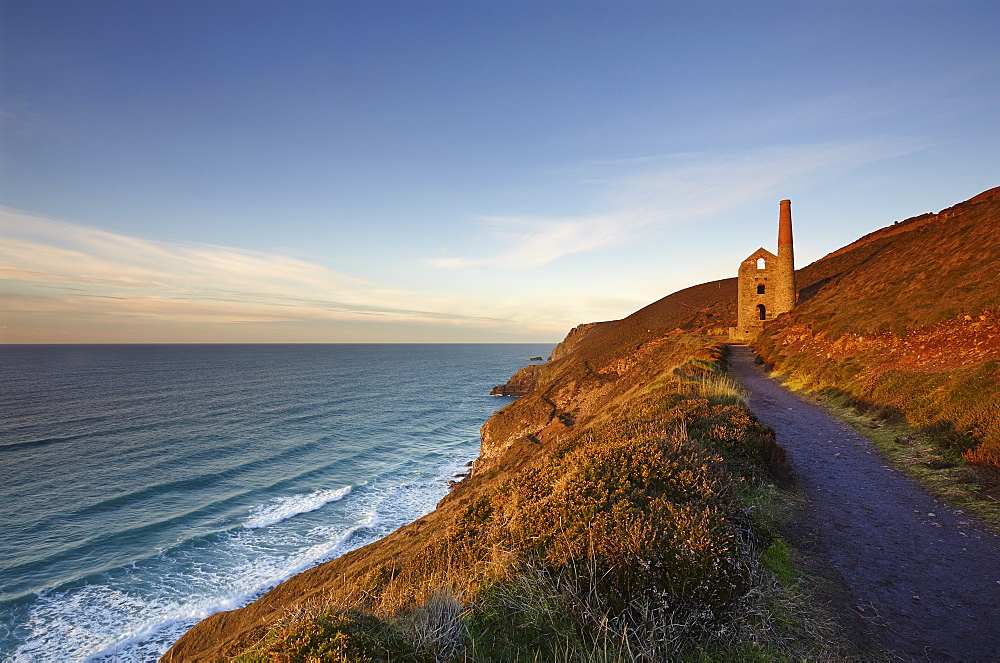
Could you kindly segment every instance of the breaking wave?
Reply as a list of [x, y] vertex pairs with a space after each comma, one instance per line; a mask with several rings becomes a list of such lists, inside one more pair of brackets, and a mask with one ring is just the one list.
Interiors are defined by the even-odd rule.
[[243, 525], [247, 529], [252, 529], [270, 526], [298, 515], [316, 510], [331, 502], [341, 500], [352, 491], [349, 485], [339, 489], [321, 489], [305, 495], [299, 494], [286, 497], [273, 498], [269, 504], [258, 506], [251, 509], [251, 518]]

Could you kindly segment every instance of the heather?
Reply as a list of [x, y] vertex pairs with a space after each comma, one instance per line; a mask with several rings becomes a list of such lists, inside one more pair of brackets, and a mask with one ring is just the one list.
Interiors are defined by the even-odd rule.
[[994, 522], [1000, 503], [1000, 296], [996, 287], [1000, 260], [1000, 190], [994, 189], [940, 213], [922, 215], [882, 229], [801, 270], [800, 280], [810, 284], [801, 291], [799, 307], [767, 326], [752, 344], [760, 355], [791, 386], [812, 394], [831, 404], [917, 479], [940, 495]]
[[[790, 473], [771, 430], [755, 422], [739, 387], [723, 374], [723, 352], [705, 347], [694, 359], [664, 369], [652, 380], [617, 385], [622, 391], [586, 415], [586, 422], [547, 434], [537, 462], [528, 462], [468, 498], [440, 529], [440, 535], [417, 553], [350, 578], [255, 635], [257, 640], [229, 653], [241, 660], [504, 660], [656, 660], [729, 654], [752, 658], [824, 649], [824, 626], [790, 614], [799, 596], [794, 588], [781, 584], [774, 560], [783, 549], [761, 507], [790, 482]], [[528, 401], [511, 409], [533, 409]]]

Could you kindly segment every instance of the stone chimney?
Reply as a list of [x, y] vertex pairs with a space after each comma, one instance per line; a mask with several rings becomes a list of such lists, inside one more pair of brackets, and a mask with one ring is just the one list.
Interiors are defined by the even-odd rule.
[[774, 276], [775, 298], [774, 304], [777, 312], [784, 312], [794, 307], [796, 302], [796, 294], [791, 211], [791, 200], [782, 200], [779, 204], [779, 220], [778, 243], [776, 272]]
[[788, 251], [792, 251], [792, 242], [791, 200], [781, 200], [779, 203], [779, 225], [778, 244], [779, 256], [783, 248], [787, 246]]

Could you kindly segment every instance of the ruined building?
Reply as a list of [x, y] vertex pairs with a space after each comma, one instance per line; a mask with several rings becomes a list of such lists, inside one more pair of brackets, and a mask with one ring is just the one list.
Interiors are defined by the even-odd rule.
[[738, 274], [738, 325], [729, 329], [730, 340], [739, 342], [748, 341], [757, 335], [765, 322], [793, 308], [796, 302], [796, 294], [792, 236], [791, 205], [789, 200], [780, 200], [778, 243], [777, 256], [761, 247], [741, 263]]

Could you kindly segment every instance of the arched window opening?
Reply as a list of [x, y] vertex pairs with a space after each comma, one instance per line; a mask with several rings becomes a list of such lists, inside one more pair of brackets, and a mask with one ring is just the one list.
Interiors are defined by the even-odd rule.
[[756, 307], [760, 320], [766, 320], [766, 307], [762, 304], [760, 304]]
[[762, 270], [766, 269], [766, 262], [764, 258], [758, 258], [757, 261], [757, 268], [758, 270]]
[[757, 287], [757, 294], [765, 294], [765, 284], [758, 284]]

